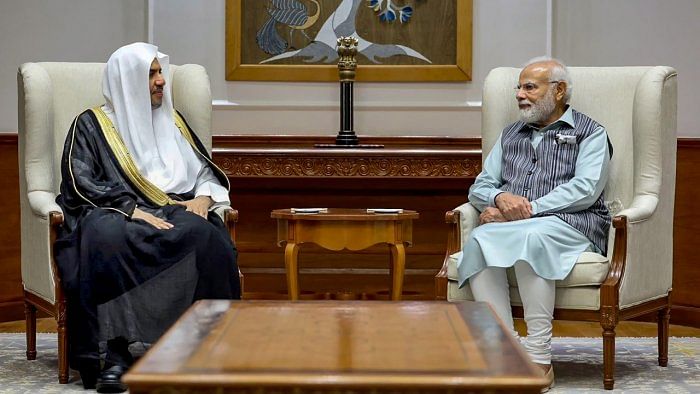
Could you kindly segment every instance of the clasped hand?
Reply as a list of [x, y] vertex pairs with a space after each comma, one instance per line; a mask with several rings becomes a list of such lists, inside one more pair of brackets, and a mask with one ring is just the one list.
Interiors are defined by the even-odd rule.
[[[206, 219], [208, 214], [208, 210], [214, 202], [209, 196], [200, 196], [191, 200], [183, 201], [176, 201], [176, 204], [186, 207], [186, 211], [196, 214]], [[140, 219], [150, 224], [156, 228], [165, 230], [173, 228], [174, 225], [166, 221], [136, 207], [132, 215], [132, 219]]]
[[494, 207], [487, 207], [481, 213], [479, 217], [480, 221], [480, 224], [490, 223], [497, 222], [505, 222], [507, 221], [504, 217], [499, 209]]
[[510, 193], [506, 192], [497, 195], [495, 199], [495, 203], [500, 212], [507, 221], [522, 220], [532, 217], [532, 207], [527, 198]]

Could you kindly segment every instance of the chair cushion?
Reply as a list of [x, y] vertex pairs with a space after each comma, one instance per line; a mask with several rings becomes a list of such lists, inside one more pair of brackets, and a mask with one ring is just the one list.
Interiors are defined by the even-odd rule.
[[[556, 281], [556, 287], [561, 288], [571, 287], [598, 286], [604, 281], [608, 273], [609, 267], [609, 262], [608, 258], [599, 254], [591, 252], [583, 252], [580, 256], [570, 274], [562, 280]], [[448, 257], [448, 280], [458, 281], [457, 268], [457, 262], [463, 252], [460, 251]], [[513, 269], [508, 269], [507, 274], [510, 287], [517, 287], [517, 282]]]
[[[580, 287], [558, 288], [555, 294], [555, 308], [566, 309], [593, 310], [598, 310], [600, 307], [600, 286], [578, 286]], [[509, 290], [512, 305], [522, 306], [522, 301], [518, 289], [512, 286]]]
[[[600, 286], [579, 286], [581, 287], [559, 288], [555, 294], [555, 308], [573, 309], [596, 310], [600, 308]], [[474, 297], [468, 283], [462, 288], [458, 288], [456, 281], [449, 281], [447, 291], [447, 298], [450, 302], [469, 301], [474, 301]], [[519, 292], [516, 287], [509, 287], [511, 305], [523, 306]]]

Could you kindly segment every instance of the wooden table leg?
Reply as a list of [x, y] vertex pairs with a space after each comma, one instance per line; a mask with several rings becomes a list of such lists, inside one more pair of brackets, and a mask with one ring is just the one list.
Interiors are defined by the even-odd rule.
[[389, 244], [389, 248], [391, 253], [391, 264], [390, 268], [392, 276], [391, 297], [392, 300], [401, 300], [405, 266], [405, 246], [401, 243], [399, 244]]
[[285, 261], [288, 292], [289, 300], [295, 301], [299, 299], [298, 270], [298, 256], [299, 246], [294, 243], [287, 243], [285, 250]]

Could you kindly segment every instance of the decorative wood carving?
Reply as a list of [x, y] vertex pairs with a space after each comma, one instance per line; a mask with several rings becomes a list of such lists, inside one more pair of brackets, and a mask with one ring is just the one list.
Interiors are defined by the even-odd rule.
[[618, 322], [618, 312], [612, 307], [601, 307], [601, 326], [607, 330], [614, 330], [614, 329]]
[[215, 137], [214, 161], [230, 176], [235, 177], [380, 177], [401, 178], [424, 177], [474, 178], [479, 173], [481, 166], [481, 157], [474, 139], [436, 137], [398, 137], [392, 138], [362, 137], [362, 141], [370, 144], [385, 145], [386, 149], [349, 150], [327, 149], [314, 149], [312, 144], [329, 142], [327, 137], [293, 136], [271, 136], [268, 143], [259, 137]]
[[[228, 176], [243, 177], [476, 177], [480, 169], [480, 159], [463, 157], [445, 158], [438, 157], [430, 158], [424, 156], [380, 157], [338, 157], [331, 152], [327, 156], [315, 157], [316, 151], [309, 150], [307, 155], [296, 157], [289, 157], [288, 152], [259, 149], [251, 149], [232, 152], [218, 153], [216, 162]], [[260, 155], [266, 153], [265, 157]]]

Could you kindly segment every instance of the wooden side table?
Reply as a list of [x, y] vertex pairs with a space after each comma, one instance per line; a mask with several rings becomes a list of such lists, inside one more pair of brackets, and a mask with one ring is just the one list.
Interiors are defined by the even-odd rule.
[[292, 213], [291, 209], [280, 209], [271, 211], [271, 217], [278, 220], [278, 246], [285, 244], [285, 263], [289, 300], [299, 300], [298, 271], [298, 259], [299, 245], [306, 243], [314, 243], [326, 249], [336, 251], [344, 250], [359, 251], [381, 243], [388, 244], [391, 258], [390, 269], [392, 278], [391, 295], [392, 300], [401, 300], [405, 264], [405, 246], [410, 246], [412, 242], [412, 221], [419, 217], [418, 212], [405, 210], [401, 213], [368, 213], [363, 209], [347, 209], [331, 208], [325, 213]]

